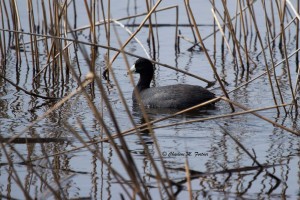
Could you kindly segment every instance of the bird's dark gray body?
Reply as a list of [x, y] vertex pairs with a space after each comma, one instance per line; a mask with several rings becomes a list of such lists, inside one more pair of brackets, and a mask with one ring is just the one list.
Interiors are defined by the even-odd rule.
[[[182, 108], [180, 109], [191, 107], [209, 100], [215, 98], [215, 95], [207, 90], [200, 86], [184, 84], [177, 84], [173, 85], [158, 87], [154, 87], [145, 89], [140, 91], [139, 93], [144, 106], [151, 108]], [[137, 103], [134, 92], [133, 93], [133, 99], [134, 103]]]

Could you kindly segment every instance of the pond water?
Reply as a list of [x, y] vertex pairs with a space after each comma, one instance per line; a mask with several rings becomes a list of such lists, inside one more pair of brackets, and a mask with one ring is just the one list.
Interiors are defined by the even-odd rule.
[[[200, 120], [232, 113], [230, 106], [224, 101], [219, 101], [214, 109], [201, 110], [175, 116], [154, 124], [163, 127], [154, 129], [156, 142], [147, 130], [142, 135], [154, 160], [161, 171], [160, 155], [164, 160], [164, 165], [167, 169], [169, 178], [175, 182], [180, 182], [186, 178], [185, 166], [187, 161], [190, 170], [208, 174], [191, 178], [192, 199], [274, 199], [300, 199], [300, 137], [252, 114], [235, 115], [208, 120]], [[0, 151], [0, 197], [24, 199], [23, 189], [33, 198], [44, 199], [53, 199], [53, 194], [41, 177], [57, 191], [57, 181], [62, 186], [63, 198], [112, 199], [120, 199], [121, 194], [125, 196], [123, 185], [108, 168], [113, 168], [129, 182], [129, 177], [112, 145], [107, 142], [99, 142], [96, 146], [106, 160], [108, 165], [100, 161], [93, 151], [83, 148], [78, 136], [86, 141], [105, 137], [104, 131], [83, 94], [75, 95], [61, 106], [29, 129], [27, 127], [50, 109], [56, 102], [34, 97], [25, 93], [0, 77], [0, 137], [9, 138], [18, 135], [23, 138], [52, 138], [61, 139], [54, 142], [15, 143], [8, 145], [4, 142]], [[154, 29], [156, 41], [156, 60], [212, 81], [216, 80], [207, 58], [203, 52], [187, 50], [193, 45], [181, 38], [179, 52], [174, 48], [176, 15], [175, 9], [158, 12], [152, 19], [163, 25]], [[204, 41], [209, 54], [214, 63], [227, 91], [232, 91], [237, 87], [265, 72], [265, 63], [262, 55], [257, 56], [261, 49], [252, 24], [247, 40], [250, 55], [257, 65], [250, 64], [249, 74], [235, 66], [231, 54], [226, 47], [222, 52], [222, 37], [220, 32], [208, 38]], [[49, 74], [33, 81], [34, 74], [32, 66], [28, 66], [26, 59], [32, 65], [31, 50], [26, 46], [27, 57], [22, 53], [22, 62], [16, 62], [16, 50], [6, 47], [6, 63], [0, 70], [2, 75], [20, 87], [44, 96], [49, 95], [62, 98], [79, 87], [72, 74], [66, 79], [53, 80]], [[231, 100], [251, 109], [256, 109], [274, 106], [274, 102], [268, 76], [265, 75], [229, 94]], [[145, 153], [145, 149], [136, 133], [124, 137], [138, 169], [153, 199], [160, 199], [156, 180], [148, 174], [155, 174], [153, 166]], [[112, 66], [119, 85], [129, 107], [135, 123], [142, 125], [145, 121], [140, 111], [132, 106], [131, 96], [133, 90], [123, 56], [119, 55]], [[101, 80], [106, 92], [120, 129], [125, 132], [133, 126], [119, 95], [115, 81], [108, 85], [106, 81]], [[155, 76], [152, 87], [182, 83], [207, 86], [205, 82], [162, 66], [156, 65]], [[190, 1], [203, 39], [214, 31], [210, 1]], [[283, 108], [275, 108], [256, 112], [261, 116], [299, 133], [298, 115], [294, 112], [286, 114]], [[121, 1], [112, 0], [111, 14], [114, 19], [146, 12], [145, 2], [140, 1]], [[286, 61], [276, 67], [276, 75], [283, 97], [283, 102], [288, 104], [292, 102]], [[193, 34], [188, 26], [188, 20], [183, 1], [163, 1], [158, 8], [178, 5], [180, 30], [182, 35], [193, 40]], [[117, 133], [99, 89], [96, 85], [94, 95], [91, 95], [92, 102], [101, 114], [111, 133]], [[111, 46], [119, 48], [117, 37], [124, 43], [130, 35], [121, 27], [113, 24], [111, 32]], [[76, 0], [77, 28], [89, 24], [84, 3]], [[296, 51], [296, 27], [292, 24], [286, 32], [288, 55]], [[27, 6], [26, 1], [17, 1], [23, 32], [29, 32]], [[254, 7], [261, 35], [266, 33], [265, 20], [261, 2], [255, 2]], [[95, 67], [97, 75], [101, 75], [105, 67], [106, 49], [99, 49]], [[150, 120], [160, 119], [178, 111], [149, 109], [146, 111]], [[153, 55], [153, 48], [147, 44], [149, 29], [144, 26], [137, 35], [149, 55]], [[148, 57], [137, 41], [131, 41], [125, 50], [136, 55]], [[294, 56], [289, 59], [290, 75], [294, 85], [297, 77], [297, 63]], [[78, 62], [82, 75], [82, 81], [89, 70], [85, 59], [78, 50]], [[144, 16], [122, 21], [133, 33], [137, 27], [131, 24], [140, 24]], [[105, 29], [101, 26], [96, 28], [98, 44], [106, 45]], [[275, 40], [275, 47], [271, 51], [274, 61], [280, 62], [284, 58], [278, 47], [278, 40]], [[42, 67], [48, 60], [44, 45], [41, 41], [38, 45], [40, 51], [39, 61]], [[87, 29], [77, 32], [78, 40], [90, 41], [90, 33]], [[185, 182], [177, 199], [188, 199], [190, 194]], [[223, 95], [220, 85], [217, 83], [208, 89], [219, 96]], [[42, 16], [39, 1], [33, 1], [35, 16]], [[72, 63], [78, 73], [75, 55], [75, 48], [70, 47]], [[235, 14], [236, 2], [230, 1], [228, 8], [231, 15]], [[6, 31], [0, 34], [5, 36], [7, 46], [13, 40]], [[35, 160], [31, 166], [23, 163], [20, 155], [26, 160]], [[129, 64], [133, 64], [137, 58], [127, 55]], [[275, 89], [275, 95], [280, 105], [279, 91]], [[270, 52], [266, 50], [268, 62], [271, 66]], [[268, 45], [266, 35], [262, 35], [264, 45]], [[276, 34], [280, 29], [280, 24], [275, 24]], [[7, 22], [2, 21], [1, 27], [7, 28]], [[42, 25], [42, 21], [36, 17], [36, 24]], [[29, 41], [29, 36], [24, 34], [24, 41]], [[91, 47], [84, 46], [89, 55]], [[71, 126], [79, 135], [72, 134]], [[237, 35], [239, 39], [240, 26], [239, 21]], [[52, 156], [48, 158], [40, 158], [47, 154]], [[232, 49], [232, 37], [228, 38]], [[121, 142], [116, 138], [116, 143], [121, 146]], [[236, 112], [242, 112], [241, 108], [236, 108]], [[70, 8], [69, 17], [74, 14]], [[165, 125], [177, 123], [181, 124], [170, 126]], [[134, 75], [135, 83], [139, 77]], [[84, 133], [81, 122], [88, 135]], [[218, 7], [222, 8], [222, 4], [218, 2]], [[116, 54], [111, 50], [111, 57]], [[279, 16], [275, 8], [275, 16]], [[275, 81], [272, 73], [273, 85]], [[266, 166], [259, 169], [259, 165]], [[156, 141], [160, 151], [157, 150]]]

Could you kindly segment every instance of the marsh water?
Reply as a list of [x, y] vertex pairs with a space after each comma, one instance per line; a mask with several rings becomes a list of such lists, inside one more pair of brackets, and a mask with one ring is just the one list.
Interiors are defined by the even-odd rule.
[[[278, 199], [300, 199], [300, 141], [298, 136], [282, 129], [252, 114], [245, 114], [215, 119], [162, 127], [154, 130], [161, 155], [157, 151], [152, 138], [146, 130], [142, 135], [155, 161], [160, 162], [158, 157], [163, 156], [170, 180], [179, 181], [186, 177], [186, 172], [178, 169], [185, 169], [186, 159], [191, 170], [211, 174], [204, 177], [199, 177], [191, 181], [192, 195], [194, 199]], [[28, 130], [26, 128], [56, 103], [26, 94], [0, 77], [0, 135], [4, 138], [10, 138], [18, 135], [22, 138], [51, 138], [62, 139], [56, 141], [15, 143], [0, 150], [0, 196], [9, 198], [24, 199], [24, 194], [17, 180], [21, 182], [24, 188], [33, 198], [44, 199], [53, 199], [51, 193], [37, 175], [20, 158], [13, 149], [17, 150], [27, 160], [43, 157], [45, 150], [50, 156], [50, 167], [46, 158], [34, 161], [33, 168], [53, 186], [58, 179], [63, 188], [65, 198], [118, 199], [123, 192], [122, 185], [112, 174], [106, 165], [98, 160], [93, 153], [84, 148], [77, 148], [83, 145], [70, 131], [66, 124], [77, 130], [86, 141], [90, 140], [80, 127], [79, 121], [83, 124], [86, 131], [95, 139], [105, 137], [101, 125], [97, 122], [85, 97], [79, 94], [70, 99], [52, 113]], [[155, 54], [156, 60], [212, 81], [216, 79], [204, 53], [196, 50], [188, 51], [192, 44], [181, 38], [179, 51], [174, 48], [176, 15], [175, 8], [157, 13], [156, 18], [158, 24], [165, 24], [154, 28], [157, 35]], [[257, 56], [261, 49], [254, 30], [249, 30], [247, 41], [250, 53], [257, 65], [250, 65], [250, 71], [246, 72], [235, 66], [229, 50], [221, 47], [222, 41], [221, 33], [208, 37], [204, 42], [221, 78], [225, 84], [226, 90], [230, 91], [265, 72], [265, 64], [262, 56]], [[24, 89], [42, 95], [49, 95], [61, 98], [77, 89], [78, 85], [71, 75], [65, 81], [42, 77], [33, 81], [34, 74], [33, 67], [26, 63], [24, 53], [21, 62], [17, 62], [15, 49], [7, 47], [5, 66], [0, 66], [2, 75]], [[231, 100], [239, 103], [250, 109], [256, 109], [275, 106], [267, 74], [241, 88], [229, 94]], [[131, 153], [143, 179], [148, 186], [153, 199], [162, 198], [157, 192], [156, 180], [148, 174], [153, 174], [153, 168], [146, 155], [143, 145], [134, 133], [125, 137]], [[131, 96], [133, 89], [123, 57], [120, 55], [112, 66], [119, 85], [136, 123], [141, 124], [145, 121], [140, 111], [132, 106]], [[204, 109], [176, 116], [158, 123], [154, 126], [160, 126], [233, 113], [230, 107], [225, 101], [218, 101], [214, 109]], [[153, 87], [182, 83], [198, 85], [206, 87], [206, 83], [189, 76], [164, 67], [156, 65]], [[133, 128], [114, 82], [109, 85], [103, 80], [104, 85], [121, 131]], [[213, 32], [214, 26], [210, 1], [191, 1], [200, 32], [204, 38]], [[112, 1], [111, 14], [114, 19], [146, 12], [145, 2], [135, 1]], [[299, 133], [298, 114], [285, 114], [283, 108], [267, 110], [256, 112], [265, 117]], [[279, 82], [284, 102], [292, 103], [287, 67], [284, 62], [276, 68], [276, 77]], [[99, 148], [111, 167], [115, 168], [126, 178], [128, 176], [110, 143], [98, 143]], [[99, 90], [96, 89], [92, 99], [98, 110], [102, 112], [104, 120], [113, 134], [115, 129]], [[158, 8], [174, 5], [179, 5], [179, 24], [187, 24], [188, 20], [183, 1], [163, 1]], [[119, 25], [113, 24], [111, 46], [119, 48], [116, 34], [124, 43], [130, 35]], [[77, 18], [76, 28], [89, 25], [83, 1], [76, 1]], [[24, 30], [28, 32], [27, 1], [16, 1], [19, 7], [21, 23]], [[153, 48], [147, 44], [149, 28], [144, 26], [137, 35], [138, 40], [142, 43], [148, 54], [153, 55]], [[295, 27], [290, 25], [287, 36], [287, 50], [289, 54], [296, 50]], [[106, 50], [99, 49], [96, 61], [96, 73], [100, 76], [105, 68]], [[159, 119], [177, 111], [148, 109], [147, 113], [151, 120]], [[125, 50], [144, 57], [148, 57], [137, 41], [131, 41]], [[260, 29], [266, 29], [261, 2], [256, 2], [254, 6]], [[134, 32], [144, 16], [133, 19], [123, 20], [122, 24], [129, 24], [128, 29]], [[81, 70], [82, 80], [89, 71], [85, 58], [79, 54], [78, 65]], [[294, 84], [297, 76], [297, 65], [295, 57], [290, 57], [290, 72]], [[106, 44], [105, 29], [99, 25], [97, 38], [98, 44]], [[182, 35], [193, 40], [193, 36], [190, 27], [181, 25], [179, 29]], [[79, 40], [90, 41], [90, 31], [86, 29], [76, 33]], [[279, 63], [284, 57], [278, 48], [277, 40], [272, 55]], [[183, 184], [183, 189], [178, 195], [178, 199], [189, 199], [188, 185]], [[43, 42], [39, 44], [41, 67], [47, 60], [47, 56], [43, 50]], [[224, 95], [217, 81], [209, 90], [219, 96]], [[237, 140], [264, 168], [257, 168], [257, 164], [233, 138]], [[230, 1], [228, 5], [233, 17], [236, 4]], [[137, 58], [128, 55], [129, 64], [133, 64]], [[36, 15], [41, 14], [37, 12], [39, 5], [37, 0], [34, 6]], [[31, 54], [30, 49], [25, 47], [29, 61]], [[6, 34], [7, 45], [11, 41], [8, 33], [0, 32]], [[6, 153], [14, 164], [12, 168], [7, 158]], [[29, 41], [29, 36], [24, 36], [24, 41]], [[43, 24], [36, 18], [36, 24]], [[136, 83], [139, 77], [134, 75]], [[54, 155], [65, 150], [63, 154]], [[265, 37], [263, 45], [267, 45]], [[91, 48], [85, 47], [88, 52]], [[237, 108], [236, 112], [243, 111]]]

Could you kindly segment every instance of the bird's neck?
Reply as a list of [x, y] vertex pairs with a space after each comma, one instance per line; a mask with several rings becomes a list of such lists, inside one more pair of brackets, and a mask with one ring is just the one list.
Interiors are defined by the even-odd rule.
[[148, 76], [143, 76], [143, 74], [141, 74], [140, 77], [139, 81], [136, 87], [137, 87], [137, 88], [139, 92], [145, 89], [150, 87], [150, 84], [152, 80], [153, 76], [152, 74], [152, 76], [146, 75]]

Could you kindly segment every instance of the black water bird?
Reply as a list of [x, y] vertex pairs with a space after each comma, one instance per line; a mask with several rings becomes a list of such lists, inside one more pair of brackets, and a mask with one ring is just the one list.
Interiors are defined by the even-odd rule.
[[[181, 84], [171, 85], [159, 87], [150, 87], [151, 82], [154, 74], [154, 67], [152, 63], [148, 60], [140, 57], [130, 69], [132, 73], [140, 73], [140, 78], [137, 85], [136, 84], [136, 88], [140, 95], [141, 100], [146, 107], [151, 108], [168, 108], [181, 109], [188, 108], [212, 99], [215, 98], [215, 94], [200, 86], [195, 85]], [[133, 103], [136, 104], [137, 102], [137, 98], [133, 90], [132, 97]], [[212, 106], [215, 104], [213, 103], [208, 106]]]

